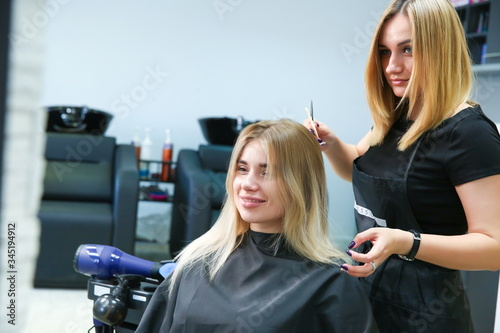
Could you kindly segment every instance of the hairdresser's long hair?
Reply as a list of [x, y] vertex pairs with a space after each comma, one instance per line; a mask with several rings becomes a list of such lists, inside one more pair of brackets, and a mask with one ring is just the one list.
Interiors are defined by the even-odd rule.
[[[462, 25], [456, 11], [449, 0], [394, 0], [384, 12], [375, 33], [371, 47], [365, 75], [365, 86], [367, 93], [367, 97], [374, 123], [371, 136], [371, 145], [380, 144], [394, 122], [402, 115], [410, 117], [417, 103], [423, 108], [408, 131], [401, 139], [398, 146], [399, 150], [404, 150], [414, 143], [424, 132], [435, 128], [444, 120], [452, 116], [458, 107], [464, 102], [475, 103], [469, 100], [473, 83], [473, 76], [471, 66], [471, 60]], [[412, 46], [414, 63], [412, 73], [404, 96], [400, 99], [395, 96], [383, 73], [384, 69], [381, 65], [378, 46], [382, 28], [387, 21], [398, 13], [407, 15], [411, 24], [412, 34]]]
[[201, 262], [212, 280], [234, 250], [238, 247], [250, 225], [242, 219], [236, 207], [233, 186], [238, 161], [248, 143], [255, 140], [261, 144], [267, 156], [268, 162], [267, 173], [277, 181], [277, 185], [280, 190], [279, 200], [286, 205], [283, 218], [283, 228], [280, 237], [294, 251], [305, 259], [319, 263], [339, 263], [344, 260], [348, 260], [344, 254], [333, 247], [329, 238], [327, 213], [328, 201], [323, 157], [316, 140], [303, 125], [288, 119], [282, 119], [273, 121], [263, 121], [247, 126], [240, 134], [235, 144], [230, 161], [226, 182], [227, 195], [219, 218], [210, 230], [183, 249], [176, 259], [178, 265], [173, 274], [172, 281], [176, 280], [181, 272], [189, 269]]

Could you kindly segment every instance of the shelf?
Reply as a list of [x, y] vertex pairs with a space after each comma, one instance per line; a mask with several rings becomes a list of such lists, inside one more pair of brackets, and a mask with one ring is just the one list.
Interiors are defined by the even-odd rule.
[[144, 202], [152, 202], [165, 203], [172, 202], [173, 196], [170, 190], [164, 187], [163, 188], [157, 185], [150, 185], [148, 186], [141, 186], [139, 192], [138, 200]]
[[173, 201], [171, 197], [169, 197], [165, 200], [161, 200], [145, 199], [140, 199], [137, 201], [145, 202], [162, 203], [172, 203]]
[[488, 64], [474, 65], [472, 66], [474, 73], [481, 75], [486, 74], [500, 73], [500, 63], [490, 63], [492, 64]]
[[468, 3], [458, 6], [454, 6], [454, 7], [457, 11], [466, 9], [467, 8], [471, 8], [480, 6], [489, 5], [490, 1], [489, 0], [487, 1], [483, 1], [475, 3]]
[[175, 164], [175, 162], [171, 161], [167, 161], [151, 160], [142, 160], [142, 159], [138, 161], [139, 163], [144, 162], [144, 163], [159, 164]]
[[167, 184], [172, 184], [174, 183], [173, 179], [171, 180], [163, 181], [159, 179], [155, 178], [140, 178], [139, 181], [142, 182], [162, 183]]
[[[160, 183], [173, 183], [175, 178], [175, 162], [171, 161], [149, 160], [142, 160], [142, 159], [138, 161], [139, 169], [140, 181]], [[168, 175], [167, 180], [162, 180], [161, 177], [164, 168], [168, 168]], [[142, 170], [148, 170], [143, 172]]]
[[459, 16], [465, 32], [469, 49], [474, 66], [473, 67], [475, 73], [493, 73], [498, 72], [496, 64], [492, 63], [492, 56], [500, 51], [500, 40], [498, 34], [494, 32], [499, 31], [499, 23], [496, 19], [500, 13], [500, 0], [490, 0], [473, 3], [467, 3], [455, 8]]
[[482, 2], [471, 3], [467, 5], [470, 8], [478, 7], [482, 6], [489, 5], [490, 1], [480, 1]]
[[481, 39], [479, 38], [486, 39], [487, 37], [487, 32], [479, 32], [477, 33], [468, 33], [466, 36], [467, 39]]
[[[139, 168], [139, 182], [144, 184], [140, 186], [140, 191], [138, 200], [142, 202], [169, 203], [173, 201], [172, 190], [171, 190], [174, 183], [174, 179], [175, 175], [174, 168], [175, 163], [171, 161], [147, 160], [138, 160]], [[168, 175], [165, 180], [162, 180], [162, 175]], [[167, 174], [163, 173], [167, 171]], [[164, 184], [161, 187], [160, 184]]]

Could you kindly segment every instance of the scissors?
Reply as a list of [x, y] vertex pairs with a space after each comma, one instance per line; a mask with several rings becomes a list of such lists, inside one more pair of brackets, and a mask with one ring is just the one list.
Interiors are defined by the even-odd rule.
[[310, 111], [309, 112], [308, 108], [305, 108], [307, 114], [314, 133], [316, 137], [320, 143], [321, 146], [325, 145], [326, 143], [322, 141], [321, 140], [317, 131], [315, 121], [314, 123], [313, 107], [313, 103], [311, 99]]

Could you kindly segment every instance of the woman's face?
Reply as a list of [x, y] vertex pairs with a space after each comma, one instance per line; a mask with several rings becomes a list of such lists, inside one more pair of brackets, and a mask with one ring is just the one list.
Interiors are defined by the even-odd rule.
[[411, 27], [410, 22], [407, 16], [403, 14], [397, 14], [387, 21], [381, 31], [379, 42], [379, 51], [382, 68], [386, 79], [396, 96], [401, 97], [404, 95], [412, 72], [413, 66], [411, 31]]
[[267, 175], [267, 167], [268, 163], [266, 154], [258, 140], [252, 140], [245, 147], [237, 163], [237, 168], [233, 182], [234, 199], [237, 208], [243, 220], [250, 223], [250, 229], [258, 232], [269, 233], [276, 233], [282, 231], [282, 220], [284, 213], [284, 204], [279, 200], [278, 189], [278, 185], [276, 179]]

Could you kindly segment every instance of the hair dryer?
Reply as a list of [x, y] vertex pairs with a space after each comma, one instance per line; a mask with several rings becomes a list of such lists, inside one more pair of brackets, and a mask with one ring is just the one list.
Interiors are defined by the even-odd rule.
[[171, 273], [175, 269], [176, 264], [172, 262], [165, 262], [157, 263], [142, 259], [125, 253], [117, 248], [111, 246], [94, 244], [82, 244], [78, 248], [75, 254], [73, 262], [75, 271], [85, 275], [89, 275], [96, 279], [107, 280], [112, 279], [118, 281], [118, 285], [112, 288], [111, 292], [100, 296], [95, 301], [93, 307], [93, 315], [97, 322], [111, 326], [117, 326], [122, 324], [127, 316], [128, 308], [127, 300], [130, 283], [134, 283], [137, 279], [152, 278], [161, 281]]
[[[81, 244], [77, 250], [73, 262], [74, 269], [81, 274], [88, 275], [100, 279], [109, 279], [114, 276], [127, 275], [136, 275], [153, 278], [161, 281], [166, 276], [161, 274], [166, 271], [165, 268], [160, 272], [163, 265], [175, 266], [174, 263], [163, 264], [142, 259], [128, 254], [115, 247], [105, 245], [91, 244]], [[166, 270], [169, 272], [172, 270]]]

